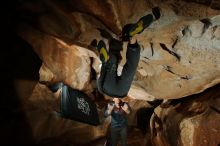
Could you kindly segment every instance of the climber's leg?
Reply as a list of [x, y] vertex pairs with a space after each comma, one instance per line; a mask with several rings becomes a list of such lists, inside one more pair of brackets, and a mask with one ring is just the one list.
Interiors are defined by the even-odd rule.
[[118, 80], [118, 83], [121, 88], [122, 92], [124, 92], [124, 94], [128, 94], [127, 93], [129, 90], [135, 74], [136, 72], [136, 71], [140, 57], [140, 47], [137, 42], [134, 44], [128, 44], [126, 55], [126, 59], [127, 59], [126, 63], [123, 68], [121, 78], [120, 76], [120, 80]]

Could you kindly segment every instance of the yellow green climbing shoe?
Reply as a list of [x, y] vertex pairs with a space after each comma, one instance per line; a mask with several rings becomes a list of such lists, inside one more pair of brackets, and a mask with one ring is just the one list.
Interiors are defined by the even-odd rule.
[[153, 8], [152, 9], [152, 14], [149, 14], [142, 17], [135, 23], [129, 24], [127, 24], [123, 27], [121, 35], [121, 39], [124, 41], [129, 41], [131, 37], [132, 37], [137, 34], [139, 34], [145, 30], [154, 20], [158, 20], [161, 16], [161, 9], [159, 7], [155, 7]]
[[99, 55], [100, 59], [102, 62], [103, 63], [108, 61], [109, 57], [108, 52], [106, 48], [106, 46], [104, 42], [105, 41], [100, 40], [97, 46], [98, 52], [99, 50]]

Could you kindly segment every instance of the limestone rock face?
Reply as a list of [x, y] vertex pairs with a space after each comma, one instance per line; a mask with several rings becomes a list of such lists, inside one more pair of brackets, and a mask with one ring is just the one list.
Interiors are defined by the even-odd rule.
[[[139, 99], [152, 100], [153, 98], [172, 99], [179, 98], [200, 92], [218, 83], [219, 83], [219, 49], [220, 43], [219, 36], [219, 17], [218, 2], [216, 1], [192, 3], [184, 1], [174, 1], [170, 0], [164, 1], [143, 1], [145, 0], [123, 2], [123, 1], [104, 1], [95, 0], [91, 2], [69, 0], [64, 3], [60, 2], [45, 1], [41, 1], [22, 3], [18, 10], [18, 23], [18, 33], [33, 46], [35, 51], [43, 61], [40, 71], [40, 82], [50, 82], [62, 81], [74, 88], [88, 92], [92, 92], [91, 81], [93, 68], [98, 75], [100, 69], [98, 68], [99, 62], [97, 56], [89, 45], [93, 39], [102, 40], [107, 40], [102, 38], [97, 28], [101, 28], [108, 31], [114, 36], [120, 34], [121, 28], [128, 23], [134, 23], [141, 17], [151, 12], [151, 8], [155, 6], [160, 6], [162, 11], [162, 17], [142, 33], [138, 37], [138, 41], [142, 48], [140, 61], [135, 80], [132, 87], [140, 88], [146, 93], [141, 96], [137, 94], [135, 98]], [[134, 93], [131, 88], [130, 96], [134, 97]], [[126, 42], [124, 48], [124, 55], [126, 48]]]
[[[39, 72], [40, 74], [40, 82], [52, 82], [62, 81], [67, 84], [74, 88], [81, 90], [91, 90], [91, 86], [89, 86], [89, 82], [91, 77], [92, 64], [98, 62], [97, 57], [95, 53], [83, 47], [76, 45], [68, 45], [63, 41], [59, 39], [52, 36], [42, 34], [30, 28], [30, 32], [24, 34], [28, 41], [33, 44], [33, 48], [42, 60], [43, 62], [42, 66]], [[96, 64], [94, 67], [95, 68], [99, 67]], [[28, 26], [25, 27], [28, 29]]]
[[215, 20], [219, 19], [219, 15], [215, 17], [211, 18], [210, 22], [202, 22], [198, 20], [192, 21], [183, 21], [178, 24], [174, 23], [170, 24], [151, 33], [146, 31], [143, 36], [140, 40], [143, 46], [143, 50], [141, 54], [142, 58], [139, 64], [138, 74], [139, 74], [135, 83], [145, 88], [147, 92], [159, 98], [178, 98], [190, 95], [195, 93], [200, 92], [207, 88], [219, 83], [219, 76], [220, 74], [219, 69], [220, 41], [216, 34], [219, 28], [219, 22], [215, 23]]
[[219, 92], [220, 86], [218, 85], [207, 90], [201, 94], [194, 95], [189, 97], [177, 100], [173, 100], [168, 108], [163, 108], [159, 107], [155, 109], [155, 114], [151, 117], [151, 121], [152, 139], [153, 145], [167, 145], [176, 146], [174, 145], [183, 146], [195, 146], [199, 145], [204, 146], [211, 146], [218, 145], [220, 142], [219, 138], [220, 134], [220, 124], [219, 126], [220, 121], [219, 106], [220, 102], [219, 97]]

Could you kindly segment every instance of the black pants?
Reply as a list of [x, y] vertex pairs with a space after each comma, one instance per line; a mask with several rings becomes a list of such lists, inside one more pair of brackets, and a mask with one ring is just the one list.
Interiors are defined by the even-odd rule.
[[128, 44], [127, 48], [126, 57], [127, 60], [126, 63], [123, 68], [121, 76], [118, 76], [117, 73], [117, 69], [118, 65], [117, 62], [117, 58], [110, 50], [109, 55], [110, 57], [108, 61], [102, 65], [101, 72], [100, 76], [98, 80], [98, 87], [101, 92], [109, 96], [114, 97], [122, 97], [126, 96], [129, 90], [135, 74], [138, 64], [140, 57], [140, 47], [137, 43], [135, 44]]
[[112, 128], [111, 129], [111, 146], [117, 146], [119, 140], [120, 142], [121, 140], [121, 146], [127, 146], [127, 128], [125, 125], [124, 127]]

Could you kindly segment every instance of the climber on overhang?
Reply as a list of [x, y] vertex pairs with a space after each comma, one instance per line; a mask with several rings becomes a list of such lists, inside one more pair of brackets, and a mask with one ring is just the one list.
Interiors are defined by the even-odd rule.
[[105, 44], [103, 40], [100, 40], [98, 44], [94, 41], [91, 44], [95, 47], [96, 47], [99, 52], [100, 59], [102, 63], [101, 71], [100, 76], [98, 79], [98, 90], [102, 93], [107, 95], [111, 97], [115, 97], [122, 98], [126, 96], [129, 90], [135, 74], [138, 64], [140, 57], [140, 47], [136, 40], [137, 35], [144, 31], [144, 29], [148, 27], [154, 20], [158, 20], [161, 15], [160, 8], [156, 7], [152, 9], [152, 14], [149, 14], [140, 18], [136, 23], [131, 24], [127, 24], [123, 27], [122, 32], [120, 38], [122, 42], [124, 41], [128, 41], [126, 56], [126, 63], [123, 68], [122, 72], [120, 76], [117, 75], [117, 71], [118, 65], [121, 60], [120, 54], [120, 50], [122, 50], [122, 45], [113, 39], [110, 39], [109, 44], [109, 52], [107, 49]]

